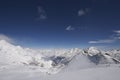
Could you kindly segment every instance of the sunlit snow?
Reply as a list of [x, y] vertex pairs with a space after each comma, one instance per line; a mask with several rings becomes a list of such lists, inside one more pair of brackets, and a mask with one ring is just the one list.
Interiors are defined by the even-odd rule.
[[94, 47], [92, 47], [84, 49], [75, 48], [71, 49], [36, 49], [24, 48], [20, 46], [16, 46], [4, 40], [0, 40], [0, 80], [74, 80], [72, 79], [79, 80], [119, 80], [120, 78], [120, 76], [117, 74], [120, 74], [120, 64], [119, 66], [120, 60], [120, 50], [113, 50], [103, 51], [98, 49]]

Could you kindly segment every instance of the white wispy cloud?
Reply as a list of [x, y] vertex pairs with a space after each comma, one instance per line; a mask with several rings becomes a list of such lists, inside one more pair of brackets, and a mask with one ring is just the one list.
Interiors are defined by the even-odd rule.
[[120, 37], [117, 38], [120, 39]]
[[114, 36], [113, 39], [118, 40], [120, 40], [120, 36]]
[[84, 9], [80, 9], [78, 12], [78, 16], [82, 16], [85, 15], [90, 12], [90, 8], [86, 8]]
[[114, 30], [113, 32], [115, 33], [112, 37], [117, 40], [120, 40], [120, 30]]
[[0, 34], [0, 40], [4, 40], [8, 42], [13, 43], [15, 41], [13, 39], [3, 34]]
[[78, 11], [78, 16], [82, 16], [86, 14], [86, 12], [82, 9]]
[[113, 32], [118, 33], [116, 34], [120, 34], [120, 30], [114, 30]]
[[97, 43], [95, 44], [100, 43], [112, 43], [120, 40], [120, 30], [115, 30], [112, 32], [114, 32], [111, 36], [111, 38], [109, 39], [98, 40], [92, 41], [87, 42], [89, 43], [95, 43], [93, 44]]
[[70, 31], [72, 31], [76, 29], [70, 25], [68, 26], [67, 26], [65, 30]]
[[116, 41], [114, 40], [104, 39], [106, 40], [102, 40], [92, 41], [87, 42], [90, 43], [95, 43], [93, 44], [98, 43], [112, 43]]
[[47, 19], [47, 15], [45, 10], [40, 6], [37, 7], [38, 11], [38, 19]]

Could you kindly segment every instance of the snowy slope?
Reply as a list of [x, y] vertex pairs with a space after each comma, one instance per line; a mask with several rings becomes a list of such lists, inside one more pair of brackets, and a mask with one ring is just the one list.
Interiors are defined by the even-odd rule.
[[52, 61], [51, 60], [47, 60], [43, 59], [45, 57], [43, 55], [36, 53], [38, 52], [31, 49], [27, 49], [29, 48], [25, 49], [19, 46], [15, 46], [3, 40], [1, 40], [0, 43], [0, 62], [1, 64], [14, 65], [32, 65], [42, 67], [43, 65], [45, 70], [46, 68], [46, 71], [50, 69], [52, 66]]
[[[67, 66], [68, 64], [70, 65], [72, 64], [70, 63], [75, 63], [71, 65], [74, 65], [77, 64], [77, 67], [79, 63], [79, 65], [83, 65], [83, 63], [87, 65], [88, 64], [100, 64], [115, 63], [114, 61], [115, 60], [116, 58], [118, 63], [119, 62], [120, 56], [118, 54], [120, 53], [116, 51], [109, 52], [105, 52], [98, 49], [94, 47], [92, 47], [85, 49], [82, 50], [78, 48], [70, 49], [69, 50], [63, 49], [53, 49], [49, 50], [43, 49], [36, 50], [27, 48], [23, 48], [19, 46], [15, 46], [9, 43], [4, 40], [0, 40], [0, 63], [4, 64], [15, 65], [22, 65], [37, 66], [43, 69], [46, 69], [46, 72], [50, 70], [52, 70], [53, 72], [53, 70], [57, 72], [57, 70], [61, 69]], [[113, 60], [113, 57], [115, 59]], [[117, 55], [119, 56], [114, 56]]]
[[70, 71], [63, 71], [57, 74], [51, 75], [49, 75], [41, 73], [37, 70], [38, 71], [34, 70], [32, 71], [28, 69], [20, 67], [21, 68], [17, 68], [7, 69], [5, 72], [5, 70], [0, 72], [0, 80], [120, 80], [120, 68], [116, 66], [110, 66], [112, 67], [107, 67], [95, 68], [83, 69], [79, 69], [72, 71], [74, 70]]
[[12, 65], [16, 65], [31, 66], [40, 68], [39, 70], [42, 72], [52, 73], [56, 73], [66, 66], [66, 64], [68, 64], [72, 59], [72, 58], [80, 52], [80, 50], [76, 48], [76, 49], [67, 50], [63, 49], [62, 50], [60, 49], [61, 50], [56, 49], [52, 50], [46, 50], [40, 49], [42, 50], [36, 50], [27, 48], [23, 48], [19, 46], [15, 46], [9, 43], [4, 40], [0, 40], [0, 63], [3, 64]]
[[[119, 66], [120, 60], [120, 50], [103, 51], [98, 49], [94, 47], [92, 47], [84, 49], [75, 48], [71, 49], [37, 49], [23, 48], [20, 46], [16, 46], [4, 40], [0, 40], [0, 80], [74, 80], [72, 79], [79, 80], [79, 79], [86, 80], [119, 80], [120, 78], [118, 75], [119, 73], [120, 75], [120, 64]], [[91, 74], [91, 73], [95, 73], [96, 74]], [[110, 76], [108, 75], [112, 75], [112, 77]], [[53, 75], [50, 74], [55, 74]], [[7, 77], [4, 76], [9, 76]]]

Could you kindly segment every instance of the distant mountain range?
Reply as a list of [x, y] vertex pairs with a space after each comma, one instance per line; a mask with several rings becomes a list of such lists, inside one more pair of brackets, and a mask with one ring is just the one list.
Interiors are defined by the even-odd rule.
[[38, 49], [38, 50], [27, 48], [23, 48], [20, 46], [16, 46], [4, 40], [0, 40], [0, 67], [2, 63], [3, 64], [12, 65], [32, 66], [39, 67], [41, 72], [45, 72], [53, 74], [58, 72], [62, 70], [61, 69], [68, 67], [69, 68], [73, 68], [71, 69], [78, 67], [76, 68], [83, 67], [89, 67], [91, 65], [97, 65], [95, 66], [102, 64], [119, 64], [120, 62], [120, 50], [114, 50], [116, 49], [106, 51], [98, 49], [94, 47], [92, 47], [84, 49], [75, 48], [71, 49]]

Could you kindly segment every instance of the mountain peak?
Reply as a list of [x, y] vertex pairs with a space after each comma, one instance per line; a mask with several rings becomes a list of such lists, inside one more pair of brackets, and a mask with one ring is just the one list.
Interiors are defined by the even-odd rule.
[[84, 51], [88, 53], [88, 55], [92, 56], [100, 53], [100, 50], [95, 47], [90, 47], [88, 48]]
[[5, 40], [0, 40], [0, 49], [3, 50], [7, 51], [8, 50], [12, 50], [16, 48], [15, 46]]
[[3, 46], [12, 45], [10, 43], [5, 40], [0, 40], [0, 47], [2, 45]]

